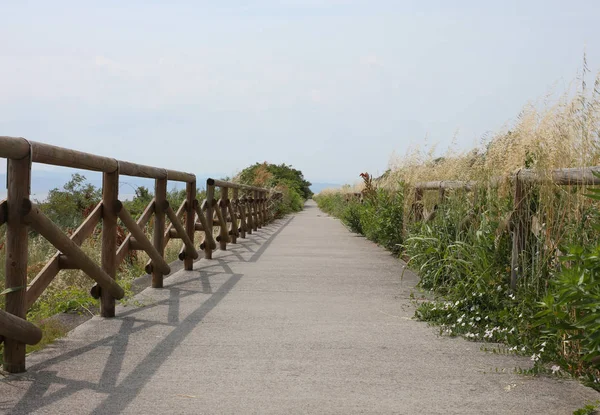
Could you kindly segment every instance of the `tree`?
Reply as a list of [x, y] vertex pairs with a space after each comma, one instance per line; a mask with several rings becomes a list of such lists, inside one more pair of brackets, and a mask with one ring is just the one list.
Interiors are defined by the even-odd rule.
[[41, 203], [40, 207], [45, 214], [55, 223], [64, 229], [73, 229], [77, 227], [91, 211], [101, 201], [101, 190], [86, 181], [85, 176], [76, 173], [72, 175], [71, 180], [64, 185], [62, 189], [55, 188], [50, 191], [46, 201]]
[[147, 187], [143, 186], [138, 186], [135, 190], [135, 195], [133, 199], [129, 201], [124, 202], [125, 207], [135, 219], [139, 218], [147, 206], [153, 198], [153, 195]]
[[310, 188], [311, 183], [304, 179], [303, 173], [299, 170], [295, 169], [290, 165], [282, 164], [278, 165], [265, 163], [257, 163], [245, 169], [236, 177], [236, 181], [249, 185], [267, 188], [273, 188], [278, 191], [282, 192], [283, 196], [275, 208], [275, 212], [276, 216], [281, 216], [290, 212], [302, 210], [305, 200], [309, 199], [313, 194]]
[[243, 170], [238, 176], [239, 181], [246, 184], [263, 187], [270, 187], [285, 186], [294, 190], [305, 200], [311, 198], [313, 194], [310, 189], [311, 183], [304, 179], [303, 173], [299, 170], [295, 169], [291, 166], [283, 163], [279, 165], [265, 163], [257, 163]]

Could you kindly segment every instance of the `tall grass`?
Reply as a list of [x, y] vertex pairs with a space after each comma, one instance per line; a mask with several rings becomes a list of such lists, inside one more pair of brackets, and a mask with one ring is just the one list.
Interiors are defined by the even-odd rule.
[[[491, 178], [507, 177], [522, 168], [532, 169], [542, 176], [549, 176], [551, 169], [600, 165], [600, 97], [598, 76], [590, 89], [585, 81], [589, 74], [586, 67], [573, 89], [556, 99], [527, 105], [511, 126], [487, 139], [478, 148], [468, 151], [449, 150], [440, 157], [431, 149], [412, 149], [406, 156], [392, 160], [390, 170], [375, 181], [377, 194], [386, 193], [403, 212], [404, 235], [400, 238], [392, 234], [393, 227], [371, 227], [372, 235], [363, 227], [368, 221], [378, 223], [389, 221], [386, 212], [372, 209], [329, 192], [316, 197], [321, 206], [350, 224], [348, 213], [357, 210], [368, 217], [360, 220], [361, 227], [349, 227], [377, 242], [385, 241], [387, 236], [402, 241], [401, 248], [411, 267], [419, 273], [421, 288], [432, 292], [436, 300], [422, 300], [417, 310], [417, 317], [439, 325], [442, 333], [475, 339], [506, 342], [510, 351], [529, 354], [534, 362], [534, 372], [550, 371], [582, 376], [596, 386], [600, 375], [595, 362], [600, 360], [600, 338], [596, 340], [595, 312], [600, 303], [594, 259], [600, 245], [600, 211], [596, 200], [586, 196], [592, 189], [556, 186], [548, 182], [526, 186], [526, 236], [519, 263], [519, 277], [516, 290], [510, 290], [511, 229], [509, 220], [513, 214], [512, 185], [509, 179], [498, 182]], [[479, 183], [473, 192], [447, 191], [445, 199], [441, 201], [437, 192], [425, 192], [423, 200], [426, 220], [415, 222], [412, 206], [415, 183], [434, 180], [473, 180]]]

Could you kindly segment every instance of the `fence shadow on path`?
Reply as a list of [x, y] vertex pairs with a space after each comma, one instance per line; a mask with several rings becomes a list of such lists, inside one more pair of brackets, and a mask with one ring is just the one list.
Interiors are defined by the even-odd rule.
[[[243, 275], [232, 271], [230, 264], [242, 262], [257, 262], [279, 233], [293, 220], [293, 216], [273, 222], [254, 234], [223, 251], [211, 261], [202, 260], [196, 263], [193, 271], [182, 271], [165, 280], [165, 288], [151, 291], [161, 298], [145, 306], [121, 309], [113, 319], [94, 319], [86, 324], [95, 324], [94, 328], [102, 330], [105, 334], [94, 332], [96, 340], [73, 349], [69, 347], [70, 340], [60, 340], [50, 347], [49, 358], [34, 364], [24, 374], [8, 376], [0, 382], [1, 391], [18, 396], [18, 400], [9, 398], [0, 400], [0, 410], [13, 414], [23, 414], [38, 411], [46, 411], [48, 406], [64, 399], [82, 399], [74, 396], [83, 391], [92, 391], [96, 395], [103, 395], [101, 402], [90, 412], [94, 414], [119, 413], [126, 408], [181, 343], [239, 282]], [[140, 336], [146, 334], [153, 346], [123, 379], [121, 375], [132, 336]], [[180, 310], [181, 299], [200, 294], [206, 295], [193, 311], [182, 318]], [[79, 367], [95, 356], [94, 351], [103, 348], [110, 348], [104, 365], [93, 364], [91, 368]], [[156, 328], [171, 330], [158, 341], [149, 338]], [[66, 377], [59, 374], [59, 368], [69, 367], [68, 372], [76, 375]], [[75, 341], [80, 344], [86, 341], [80, 334]], [[95, 371], [86, 376], [82, 376], [82, 372]], [[85, 377], [100, 380], [94, 381], [80, 379]], [[159, 312], [166, 306], [166, 312]]]

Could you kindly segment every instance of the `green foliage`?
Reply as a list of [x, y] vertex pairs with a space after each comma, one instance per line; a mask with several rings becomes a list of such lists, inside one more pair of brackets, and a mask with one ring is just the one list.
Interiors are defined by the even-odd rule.
[[594, 403], [596, 404], [587, 404], [583, 406], [584, 407], [578, 409], [573, 412], [573, 415], [592, 415], [597, 414], [598, 403]]
[[294, 190], [302, 199], [306, 200], [311, 198], [313, 194], [310, 188], [311, 183], [304, 179], [303, 173], [299, 170], [295, 169], [290, 165], [283, 164], [279, 165], [272, 164], [266, 163], [257, 163], [243, 170], [238, 176], [238, 180], [242, 183], [260, 187], [275, 188], [279, 186]]
[[274, 213], [275, 217], [281, 217], [285, 215], [293, 212], [297, 212], [302, 210], [304, 205], [304, 201], [295, 189], [290, 188], [283, 192], [283, 197], [280, 201], [275, 204], [274, 209]]
[[335, 192], [333, 193], [321, 193], [313, 197], [316, 202], [321, 210], [333, 216], [340, 218], [347, 206], [347, 202], [344, 200], [343, 193]]
[[539, 304], [541, 309], [535, 316], [534, 324], [539, 327], [543, 338], [550, 343], [552, 354], [560, 357], [561, 365], [571, 372], [585, 375], [590, 382], [594, 382], [600, 375], [596, 366], [600, 361], [600, 244], [588, 248], [573, 246], [566, 248], [567, 254], [561, 258], [563, 266], [552, 282], [551, 290]]
[[528, 338], [527, 323], [531, 318], [535, 298], [523, 293], [517, 301], [517, 295], [508, 289], [510, 270], [511, 239], [509, 233], [501, 230], [502, 212], [482, 194], [477, 205], [473, 206], [464, 192], [453, 192], [438, 206], [434, 220], [415, 223], [409, 227], [405, 245], [405, 253], [410, 259], [408, 264], [420, 274], [420, 288], [434, 292], [437, 300], [420, 302], [415, 315], [420, 319], [440, 326], [440, 332], [452, 336], [461, 335], [471, 340], [502, 342], [512, 345], [508, 351], [522, 353], [535, 350], [536, 340]]
[[375, 196], [371, 199], [367, 199], [360, 217], [360, 227], [364, 235], [371, 240], [393, 251], [398, 252], [402, 243], [403, 235], [403, 215], [404, 199], [402, 190], [392, 191], [381, 189], [377, 189]]
[[53, 342], [62, 337], [68, 332], [67, 328], [57, 320], [50, 318], [36, 323], [42, 331], [43, 335], [41, 341], [35, 345], [26, 345], [26, 352], [29, 353], [42, 349]]
[[373, 197], [366, 199], [362, 203], [353, 196], [348, 200], [340, 193], [326, 193], [318, 195], [315, 199], [322, 210], [341, 219], [344, 224], [353, 232], [361, 234], [390, 250], [399, 251], [402, 243], [404, 204], [403, 191], [399, 190], [391, 192], [383, 189], [379, 189], [373, 193]]
[[72, 175], [71, 180], [63, 186], [62, 190], [57, 188], [51, 190], [45, 202], [40, 203], [41, 210], [55, 223], [64, 229], [72, 229], [77, 227], [87, 215], [101, 200], [101, 191], [90, 183], [86, 182], [85, 176], [76, 173]]
[[343, 210], [339, 216], [344, 224], [349, 228], [352, 232], [360, 234], [364, 234], [362, 223], [362, 218], [365, 216], [366, 212], [365, 206], [358, 202], [355, 201], [348, 203], [344, 210]]
[[283, 198], [275, 203], [274, 210], [275, 217], [280, 217], [286, 214], [302, 210], [304, 205], [304, 201], [308, 199], [313, 195], [309, 187], [311, 183], [305, 180], [302, 172], [287, 165], [283, 164], [279, 165], [264, 163], [257, 163], [243, 170], [235, 179], [241, 183], [266, 188], [272, 188], [283, 193]]
[[167, 199], [169, 202], [172, 208], [176, 211], [181, 205], [186, 198], [187, 197], [186, 188], [178, 189], [173, 188], [167, 192]]
[[89, 295], [89, 291], [81, 287], [69, 287], [61, 290], [53, 290], [48, 292], [43, 301], [39, 301], [35, 303], [28, 313], [28, 319], [35, 321], [40, 321], [56, 314], [86, 309], [95, 308], [97, 301]]
[[[598, 209], [581, 204], [579, 221], [565, 221], [564, 214], [569, 202], [568, 193], [553, 194], [554, 210], [541, 205], [548, 189], [530, 188], [526, 201], [530, 217], [524, 220], [533, 224], [526, 237], [521, 255], [520, 277], [515, 290], [510, 289], [512, 237], [508, 218], [512, 215], [512, 196], [485, 189], [479, 190], [476, 197], [461, 191], [446, 192], [446, 198], [424, 215], [426, 219], [406, 226], [404, 242], [402, 236], [404, 196], [401, 188], [397, 195], [381, 189], [373, 190], [362, 204], [339, 193], [324, 193], [315, 198], [322, 210], [340, 218], [349, 228], [390, 249], [402, 243], [403, 254], [409, 258], [409, 265], [420, 274], [419, 288], [429, 292], [417, 301], [416, 317], [440, 327], [440, 333], [479, 341], [500, 342], [506, 344], [506, 352], [529, 355], [533, 364], [527, 373], [583, 376], [596, 388], [600, 374], [596, 367], [600, 362], [600, 288], [600, 242], [591, 243], [600, 226], [589, 228], [590, 221], [599, 219]], [[552, 229], [545, 230], [545, 222], [560, 223], [560, 236], [572, 242], [560, 264], [553, 262], [555, 252], [545, 239]], [[592, 197], [600, 199], [600, 190], [589, 190]]]
[[437, 209], [435, 219], [427, 223], [423, 222], [417, 223], [410, 227], [404, 248], [407, 255], [410, 259], [410, 265], [419, 271], [421, 287], [447, 295], [456, 294], [457, 300], [472, 292], [479, 292], [489, 287], [504, 286], [508, 280], [508, 276], [511, 244], [508, 232], [498, 233], [499, 217], [489, 210], [485, 210], [483, 205], [474, 208], [480, 213], [474, 214], [464, 194], [453, 194]]
[[153, 194], [146, 186], [140, 186], [135, 189], [135, 194], [134, 199], [124, 202], [125, 209], [126, 208], [134, 218], [138, 218], [143, 212], [153, 198]]

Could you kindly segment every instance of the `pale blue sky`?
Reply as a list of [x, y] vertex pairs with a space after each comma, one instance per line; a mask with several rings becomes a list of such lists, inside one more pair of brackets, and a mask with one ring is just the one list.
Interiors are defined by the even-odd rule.
[[204, 174], [229, 175], [256, 161], [285, 162], [304, 171], [309, 181], [353, 182], [361, 171], [383, 172], [393, 151], [402, 155], [408, 146], [430, 141], [447, 147], [458, 130], [458, 143], [463, 149], [475, 146], [483, 135], [498, 129], [515, 117], [526, 102], [540, 98], [553, 87], [562, 92], [581, 69], [584, 50], [593, 71], [600, 69], [600, 3], [596, 1], [381, 1], [344, 0], [230, 1], [0, 1], [0, 135], [13, 135], [141, 163]]

